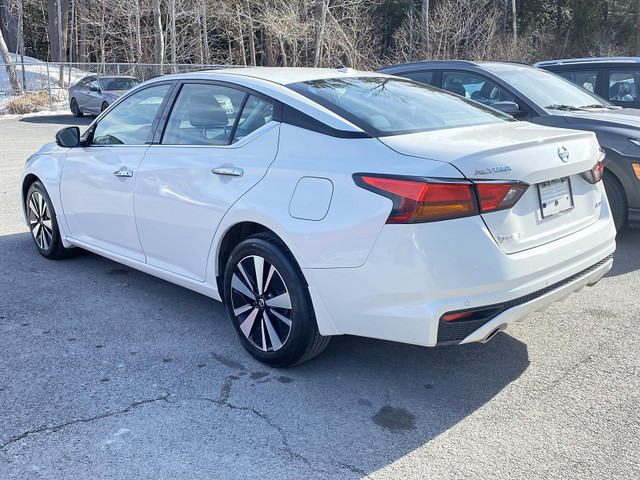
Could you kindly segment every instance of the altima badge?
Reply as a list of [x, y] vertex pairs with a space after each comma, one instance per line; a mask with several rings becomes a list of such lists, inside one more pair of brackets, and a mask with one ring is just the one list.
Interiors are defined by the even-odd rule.
[[512, 170], [510, 166], [506, 165], [504, 166], [499, 166], [484, 168], [480, 168], [475, 170], [475, 175], [484, 175], [488, 174], [497, 173], [508, 172]]
[[558, 148], [558, 155], [561, 160], [566, 163], [569, 161], [569, 151], [563, 146], [562, 146]]

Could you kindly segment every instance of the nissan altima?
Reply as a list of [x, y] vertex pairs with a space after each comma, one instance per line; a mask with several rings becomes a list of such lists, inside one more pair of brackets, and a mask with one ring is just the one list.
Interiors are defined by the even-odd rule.
[[427, 346], [487, 341], [508, 325], [585, 286], [595, 285], [612, 266], [616, 234], [602, 181], [604, 156], [592, 132], [564, 130], [514, 121], [509, 116], [456, 95], [405, 79], [344, 69], [245, 68], [168, 76], [151, 80], [133, 89], [95, 120], [81, 136], [78, 127], [67, 127], [27, 161], [22, 178], [22, 201], [25, 218], [39, 254], [51, 259], [66, 257], [77, 246], [222, 301], [243, 346], [256, 359], [272, 366], [291, 366], [320, 354], [332, 335], [350, 334]]

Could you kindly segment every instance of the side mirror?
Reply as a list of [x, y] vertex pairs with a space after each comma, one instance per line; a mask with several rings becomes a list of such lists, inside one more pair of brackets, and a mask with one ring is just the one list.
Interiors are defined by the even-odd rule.
[[67, 148], [72, 148], [77, 147], [80, 143], [80, 129], [76, 125], [71, 127], [67, 127], [57, 132], [56, 137], [56, 142], [60, 147]]
[[99, 92], [100, 90], [100, 88], [95, 86], [90, 86], [89, 89], [90, 91], [95, 92]]
[[490, 107], [512, 116], [517, 115], [520, 111], [519, 107], [515, 102], [507, 101], [501, 101], [490, 105]]

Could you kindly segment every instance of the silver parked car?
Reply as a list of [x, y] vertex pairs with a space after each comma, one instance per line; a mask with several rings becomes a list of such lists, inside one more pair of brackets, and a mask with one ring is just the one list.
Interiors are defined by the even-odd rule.
[[98, 115], [110, 105], [118, 98], [127, 91], [140, 83], [136, 78], [128, 76], [106, 76], [92, 75], [84, 78], [75, 85], [69, 88], [70, 109], [75, 117], [81, 117], [85, 114], [91, 114]]

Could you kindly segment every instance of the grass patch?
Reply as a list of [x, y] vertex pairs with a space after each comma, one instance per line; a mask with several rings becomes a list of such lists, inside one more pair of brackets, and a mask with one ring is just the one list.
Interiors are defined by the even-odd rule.
[[10, 98], [4, 105], [5, 109], [4, 114], [24, 114], [37, 112], [49, 107], [49, 95], [45, 92], [30, 92]]

